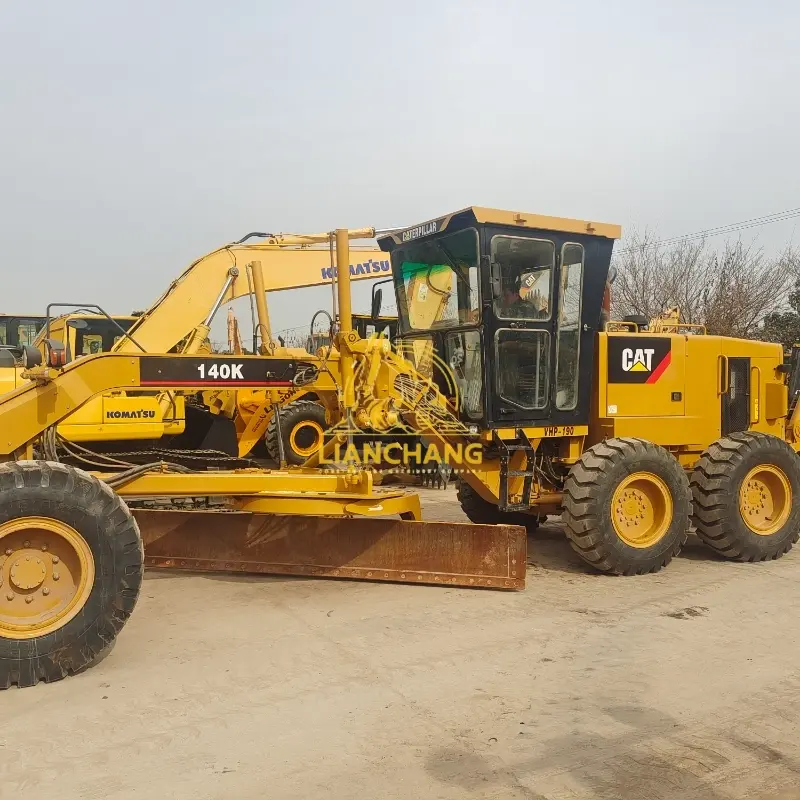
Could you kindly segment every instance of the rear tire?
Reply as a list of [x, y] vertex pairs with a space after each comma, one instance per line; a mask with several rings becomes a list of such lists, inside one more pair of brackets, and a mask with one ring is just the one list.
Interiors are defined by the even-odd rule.
[[[298, 400], [287, 404], [280, 409], [281, 430], [285, 461], [291, 465], [301, 465], [318, 450], [322, 442], [327, 426], [325, 410], [319, 403], [309, 400]], [[276, 414], [272, 413], [265, 436], [265, 445], [271, 458], [279, 463], [280, 455]]]
[[538, 528], [541, 518], [534, 514], [528, 514], [516, 512], [502, 512], [497, 506], [485, 500], [468, 484], [461, 480], [457, 480], [457, 497], [462, 509], [471, 522], [478, 524], [509, 524], [525, 526], [530, 532]]
[[133, 610], [138, 597], [143, 573], [143, 549], [138, 527], [125, 503], [104, 483], [80, 469], [42, 460], [0, 464], [0, 667], [0, 688], [33, 686], [39, 681], [57, 681], [88, 666], [112, 643]]
[[748, 562], [776, 559], [789, 551], [797, 540], [800, 529], [800, 462], [798, 456], [786, 442], [773, 436], [758, 432], [737, 432], [718, 440], [709, 446], [695, 467], [691, 480], [694, 505], [693, 520], [699, 538], [710, 548], [727, 559]]
[[691, 509], [691, 498], [687, 477], [675, 458], [662, 447], [642, 439], [625, 437], [609, 439], [590, 448], [572, 468], [565, 483], [563, 518], [572, 547], [585, 562], [601, 571], [619, 575], [635, 575], [658, 571], [669, 563], [679, 552], [688, 535]]

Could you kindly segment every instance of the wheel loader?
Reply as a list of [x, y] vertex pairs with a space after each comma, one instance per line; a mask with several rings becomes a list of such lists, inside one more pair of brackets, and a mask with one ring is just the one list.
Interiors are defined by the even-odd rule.
[[[507, 589], [525, 588], [526, 534], [545, 515], [561, 513], [567, 537], [586, 564], [606, 573], [628, 575], [659, 571], [679, 552], [692, 523], [701, 539], [724, 558], [748, 561], [778, 558], [797, 540], [800, 509], [800, 415], [788, 412], [788, 390], [780, 345], [705, 335], [704, 331], [644, 331], [635, 323], [614, 331], [602, 312], [612, 248], [621, 231], [615, 225], [472, 207], [382, 236], [378, 242], [391, 258], [401, 333], [397, 350], [385, 338], [362, 339], [352, 328], [348, 238], [375, 232], [336, 230], [337, 286], [341, 325], [336, 337], [340, 415], [346, 421], [303, 468], [194, 471], [167, 461], [87, 472], [59, 464], [53, 445], [54, 427], [93, 397], [115, 390], [210, 390], [233, 385], [269, 392], [314, 384], [320, 362], [295, 357], [122, 353], [91, 355], [65, 365], [57, 346], [31, 356], [24, 385], [0, 398], [0, 550], [0, 685], [27, 685], [63, 677], [87, 665], [117, 634], [134, 608], [144, 564], [180, 569], [262, 572]], [[474, 525], [421, 522], [417, 495], [373, 487], [371, 474], [352, 451], [349, 423], [389, 431], [402, 424], [432, 452], [445, 455], [459, 472], [459, 500]], [[337, 447], [352, 461], [348, 472], [325, 471]]]

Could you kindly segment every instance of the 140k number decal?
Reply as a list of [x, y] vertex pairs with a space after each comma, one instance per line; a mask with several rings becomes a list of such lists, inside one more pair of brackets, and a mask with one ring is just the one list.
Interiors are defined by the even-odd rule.
[[225, 363], [220, 364], [214, 363], [210, 365], [203, 363], [196, 366], [201, 380], [209, 379], [234, 380], [244, 380], [242, 363], [235, 363], [231, 364]]
[[140, 361], [140, 385], [163, 388], [220, 386], [237, 387], [291, 387], [298, 368], [298, 363], [290, 359], [253, 357], [247, 358], [225, 357], [169, 357], [141, 356]]

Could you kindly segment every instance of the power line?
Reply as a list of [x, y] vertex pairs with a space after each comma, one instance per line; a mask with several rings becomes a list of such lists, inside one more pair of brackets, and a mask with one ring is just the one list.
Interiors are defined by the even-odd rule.
[[[755, 227], [760, 227], [765, 225], [800, 217], [800, 208], [793, 208], [760, 217], [753, 218], [739, 222], [708, 229], [694, 233], [669, 238], [646, 244], [641, 247], [648, 248], [676, 244], [697, 239], [724, 234]], [[615, 252], [615, 256], [641, 249], [640, 247], [627, 247]]]

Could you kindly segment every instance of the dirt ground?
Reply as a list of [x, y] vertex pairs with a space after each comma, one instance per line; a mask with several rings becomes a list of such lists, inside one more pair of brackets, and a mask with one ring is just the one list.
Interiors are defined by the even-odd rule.
[[[800, 632], [800, 548], [774, 564], [742, 565], [719, 561], [694, 541], [663, 573], [635, 578], [611, 578], [588, 572], [571, 552], [558, 526], [552, 523], [531, 539], [527, 591], [515, 593], [367, 583], [147, 573], [138, 607], [110, 655], [88, 672], [63, 682], [0, 694], [0, 797], [82, 799], [329, 798], [635, 798], [639, 800], [686, 798], [800, 798]], [[451, 490], [423, 492], [428, 519], [463, 519]]]

